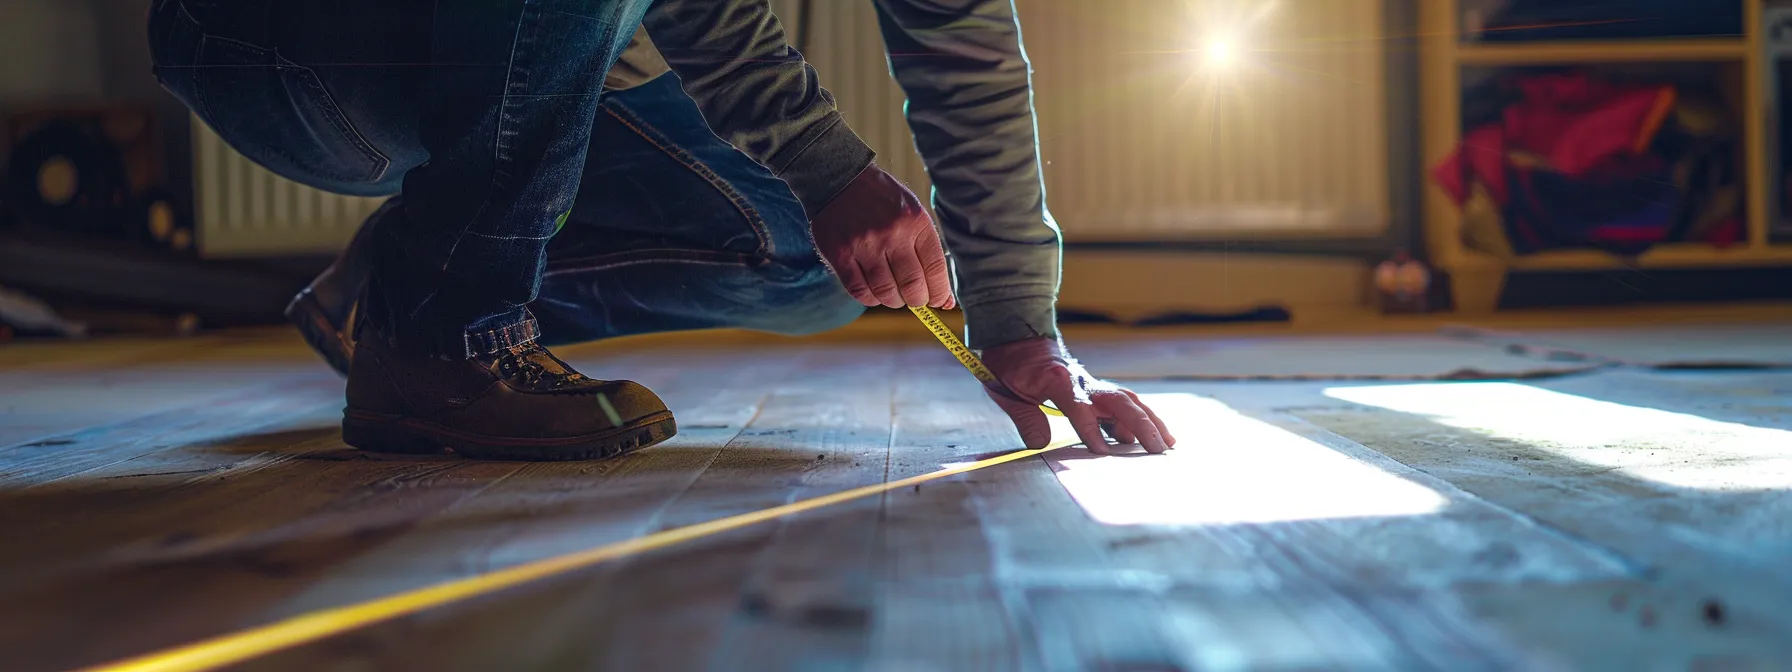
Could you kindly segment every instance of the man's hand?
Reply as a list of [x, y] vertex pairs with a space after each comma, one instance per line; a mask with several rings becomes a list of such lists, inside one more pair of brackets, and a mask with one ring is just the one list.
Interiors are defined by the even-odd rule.
[[1162, 453], [1175, 446], [1176, 441], [1162, 421], [1131, 391], [1092, 377], [1076, 362], [1056, 339], [1035, 338], [1002, 345], [986, 350], [983, 355], [985, 365], [1019, 400], [1010, 399], [992, 390], [986, 390], [995, 401], [1013, 420], [1026, 446], [1032, 449], [1042, 448], [1050, 442], [1052, 434], [1047, 418], [1037, 405], [1049, 400], [1064, 414], [1089, 450], [1098, 454], [1109, 453], [1104, 427], [1122, 444], [1141, 444], [1150, 454]]
[[840, 279], [849, 294], [864, 305], [889, 307], [924, 306], [948, 309], [954, 307], [947, 262], [937, 230], [918, 197], [901, 182], [877, 166], [870, 165], [814, 216], [810, 228], [819, 253]]

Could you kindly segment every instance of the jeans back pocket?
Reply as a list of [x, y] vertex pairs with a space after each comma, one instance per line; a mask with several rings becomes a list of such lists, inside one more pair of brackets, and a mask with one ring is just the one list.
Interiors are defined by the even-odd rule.
[[195, 112], [230, 146], [261, 166], [285, 178], [326, 191], [355, 195], [383, 195], [386, 185], [381, 184], [391, 162], [371, 145], [350, 123], [313, 70], [282, 57], [277, 51], [206, 33], [201, 37], [190, 72], [188, 99]]

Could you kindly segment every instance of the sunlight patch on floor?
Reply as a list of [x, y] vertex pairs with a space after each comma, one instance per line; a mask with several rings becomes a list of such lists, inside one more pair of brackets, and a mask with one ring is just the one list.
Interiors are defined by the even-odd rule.
[[1063, 450], [1046, 455], [1061, 484], [1094, 520], [1111, 525], [1201, 525], [1424, 515], [1439, 511], [1448, 500], [1434, 491], [1268, 423], [1243, 415], [1217, 400], [1186, 394], [1141, 394], [1178, 437], [1179, 447], [1163, 455], [1143, 454], [1097, 457], [1079, 450]]
[[1609, 402], [1515, 383], [1443, 383], [1383, 386], [1330, 388], [1324, 394], [1333, 398], [1379, 408], [1425, 416], [1438, 423], [1523, 443], [1587, 464], [1610, 468], [1626, 475], [1672, 486], [1710, 490], [1792, 489], [1792, 432], [1713, 420], [1699, 416]]

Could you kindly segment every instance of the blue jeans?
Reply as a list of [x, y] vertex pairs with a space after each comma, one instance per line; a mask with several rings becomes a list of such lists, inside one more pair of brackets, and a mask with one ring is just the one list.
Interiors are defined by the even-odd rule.
[[792, 335], [812, 334], [842, 326], [860, 316], [865, 308], [848, 295], [814, 248], [804, 207], [783, 180], [711, 132], [696, 104], [683, 91], [676, 76], [668, 73], [646, 84], [606, 95], [592, 129], [592, 155], [606, 158], [588, 162], [565, 230], [551, 241], [539, 299], [529, 306], [541, 322], [544, 338], [555, 343], [676, 330], [742, 328]]
[[444, 0], [430, 22], [432, 0], [157, 0], [150, 17], [152, 49], [161, 81], [230, 145], [276, 174], [330, 192], [367, 196], [402, 193], [370, 223], [373, 271], [366, 302], [369, 320], [402, 345], [470, 357], [538, 337], [563, 342], [672, 330], [731, 326], [802, 335], [851, 322], [862, 310], [839, 286], [814, 252], [803, 207], [782, 181], [713, 134], [674, 76], [600, 97], [603, 75], [638, 23], [645, 3], [637, 0]]

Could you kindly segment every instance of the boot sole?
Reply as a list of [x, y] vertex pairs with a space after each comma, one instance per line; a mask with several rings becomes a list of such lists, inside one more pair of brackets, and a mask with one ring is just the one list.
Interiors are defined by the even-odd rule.
[[472, 459], [519, 461], [571, 461], [610, 458], [661, 443], [677, 434], [676, 422], [669, 411], [649, 415], [620, 428], [590, 435], [550, 439], [516, 439], [472, 434], [413, 419], [375, 414], [350, 409], [346, 411], [343, 423], [343, 440], [348, 445], [367, 452], [409, 454], [441, 454], [447, 451]]

